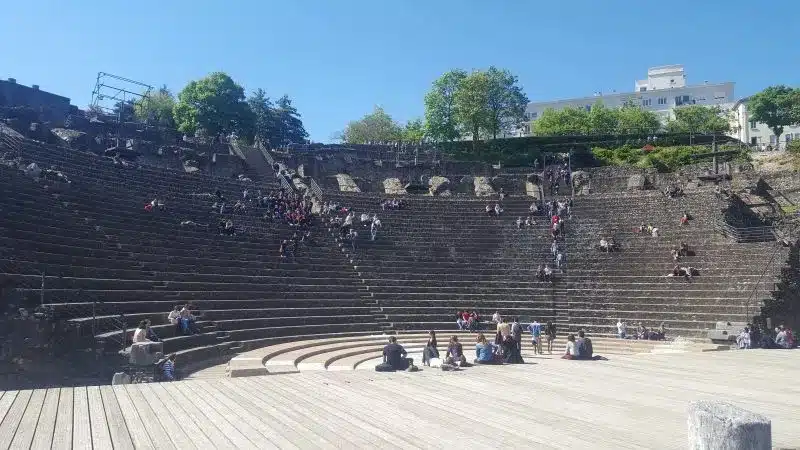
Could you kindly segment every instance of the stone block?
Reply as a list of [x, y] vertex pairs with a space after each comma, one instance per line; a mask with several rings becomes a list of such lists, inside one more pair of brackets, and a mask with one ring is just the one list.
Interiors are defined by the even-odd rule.
[[163, 355], [163, 342], [142, 342], [138, 343], [134, 343], [130, 348], [129, 363], [133, 365], [142, 366], [151, 365], [158, 361]]
[[395, 195], [403, 195], [407, 194], [407, 191], [401, 182], [399, 178], [387, 178], [383, 180], [383, 184], [384, 190], [386, 194]]
[[541, 196], [541, 192], [539, 186], [536, 184], [529, 181], [526, 181], [525, 186], [526, 184], [526, 195], [527, 195], [534, 198], [535, 199], [539, 200]]
[[495, 189], [492, 186], [488, 177], [482, 176], [477, 176], [473, 179], [475, 195], [479, 197], [483, 197], [495, 195], [496, 193]]
[[646, 178], [643, 174], [636, 174], [629, 176], [627, 184], [627, 190], [645, 190]]
[[346, 174], [337, 174], [336, 177], [341, 192], [361, 192], [360, 188], [356, 184], [350, 175]]
[[689, 448], [699, 450], [767, 450], [772, 448], [771, 429], [771, 421], [765, 416], [751, 412], [729, 403], [716, 401], [699, 401], [690, 403], [688, 419], [688, 434]]
[[65, 145], [78, 150], [89, 150], [90, 146], [90, 139], [87, 133], [63, 128], [55, 128], [51, 130], [52, 134], [62, 141]]
[[441, 176], [434, 176], [429, 179], [428, 183], [430, 195], [441, 195], [445, 196], [450, 194], [449, 190], [450, 186], [450, 182], [449, 179]]

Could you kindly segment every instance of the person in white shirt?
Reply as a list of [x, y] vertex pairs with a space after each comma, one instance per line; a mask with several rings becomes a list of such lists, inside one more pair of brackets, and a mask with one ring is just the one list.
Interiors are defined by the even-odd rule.
[[603, 251], [607, 252], [609, 251], [609, 247], [608, 242], [603, 236], [600, 241], [600, 247]]
[[504, 210], [500, 207], [499, 203], [496, 203], [494, 207], [495, 215], [500, 216], [503, 211]]
[[518, 217], [516, 221], [517, 228], [519, 229], [523, 228], [522, 227], [523, 222], [521, 217]]
[[626, 324], [619, 319], [616, 325], [617, 327], [618, 333], [618, 337], [621, 339], [626, 339]]
[[362, 224], [362, 225], [366, 226], [370, 219], [369, 215], [365, 213], [362, 213], [360, 216], [360, 220]]
[[537, 211], [538, 213], [538, 208], [535, 202], [534, 202], [530, 205], [529, 209], [530, 213], [535, 214]]
[[371, 236], [371, 240], [374, 241], [377, 235], [377, 230], [379, 226], [380, 228], [380, 220], [375, 219], [372, 223], [370, 229]]
[[560, 269], [562, 264], [563, 258], [563, 254], [560, 252], [558, 252], [555, 259], [556, 267], [556, 268]]
[[564, 355], [563, 354], [562, 359], [567, 359], [571, 360], [573, 359], [577, 359], [577, 356], [575, 344], [575, 337], [572, 333], [568, 337]]
[[138, 328], [134, 331], [132, 343], [138, 343], [151, 342], [147, 337], [147, 322], [143, 320], [139, 324]]
[[179, 325], [179, 321], [181, 310], [181, 305], [175, 305], [174, 309], [168, 313], [168, 319], [171, 324], [176, 326], [176, 334], [179, 334], [180, 329]]
[[500, 314], [499, 311], [496, 311], [492, 316], [492, 322], [496, 323], [500, 323], [501, 319], [502, 319]]
[[558, 248], [558, 244], [556, 240], [554, 239], [551, 245], [551, 252], [554, 258], [557, 254], [559, 249]]

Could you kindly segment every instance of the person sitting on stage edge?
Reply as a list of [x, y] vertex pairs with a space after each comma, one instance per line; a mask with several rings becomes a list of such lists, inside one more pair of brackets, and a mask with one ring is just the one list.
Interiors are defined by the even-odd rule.
[[476, 359], [474, 360], [475, 364], [487, 365], [488, 364], [498, 364], [502, 362], [495, 358], [495, 354], [496, 346], [488, 341], [483, 333], [479, 333], [476, 340], [477, 341], [476, 348]]
[[401, 370], [408, 370], [413, 368], [413, 359], [406, 357], [407, 353], [403, 346], [397, 344], [397, 339], [394, 335], [389, 338], [389, 344], [384, 347], [383, 352], [383, 363], [376, 365], [376, 371], [381, 372]]

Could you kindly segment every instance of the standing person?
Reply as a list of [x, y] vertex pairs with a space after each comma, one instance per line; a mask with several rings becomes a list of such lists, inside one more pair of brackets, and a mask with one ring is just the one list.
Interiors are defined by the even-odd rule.
[[531, 332], [532, 338], [532, 342], [534, 349], [534, 354], [542, 355], [541, 330], [541, 325], [536, 319], [528, 326], [528, 330]]
[[434, 330], [429, 330], [429, 337], [425, 347], [423, 350], [423, 365], [430, 366], [430, 360], [435, 358], [438, 359], [439, 357], [439, 353], [437, 347], [437, 341], [436, 336]]
[[506, 337], [510, 336], [511, 332], [511, 325], [501, 318], [499, 323], [497, 325], [497, 329], [495, 343], [497, 345], [501, 345], [506, 338]]
[[518, 317], [514, 317], [513, 322], [511, 325], [511, 334], [518, 351], [521, 352], [522, 348], [522, 341], [523, 329], [521, 325], [518, 321]]
[[166, 360], [162, 366], [163, 378], [167, 381], [175, 381], [175, 363], [174, 365], [176, 355], [173, 353], [168, 356]]
[[547, 337], [547, 342], [548, 354], [552, 354], [552, 349], [553, 343], [556, 338], [556, 328], [555, 324], [551, 322], [547, 322], [545, 329], [546, 339]]
[[626, 339], [626, 324], [619, 319], [616, 325], [617, 327], [618, 332], [617, 334], [620, 339]]

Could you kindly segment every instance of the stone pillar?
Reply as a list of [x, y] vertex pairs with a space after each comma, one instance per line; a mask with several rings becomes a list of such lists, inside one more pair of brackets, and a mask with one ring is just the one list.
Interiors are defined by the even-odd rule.
[[689, 449], [704, 450], [771, 450], [771, 420], [759, 414], [753, 413], [731, 404], [723, 402], [705, 401], [699, 401], [690, 403], [688, 419], [688, 431]]

